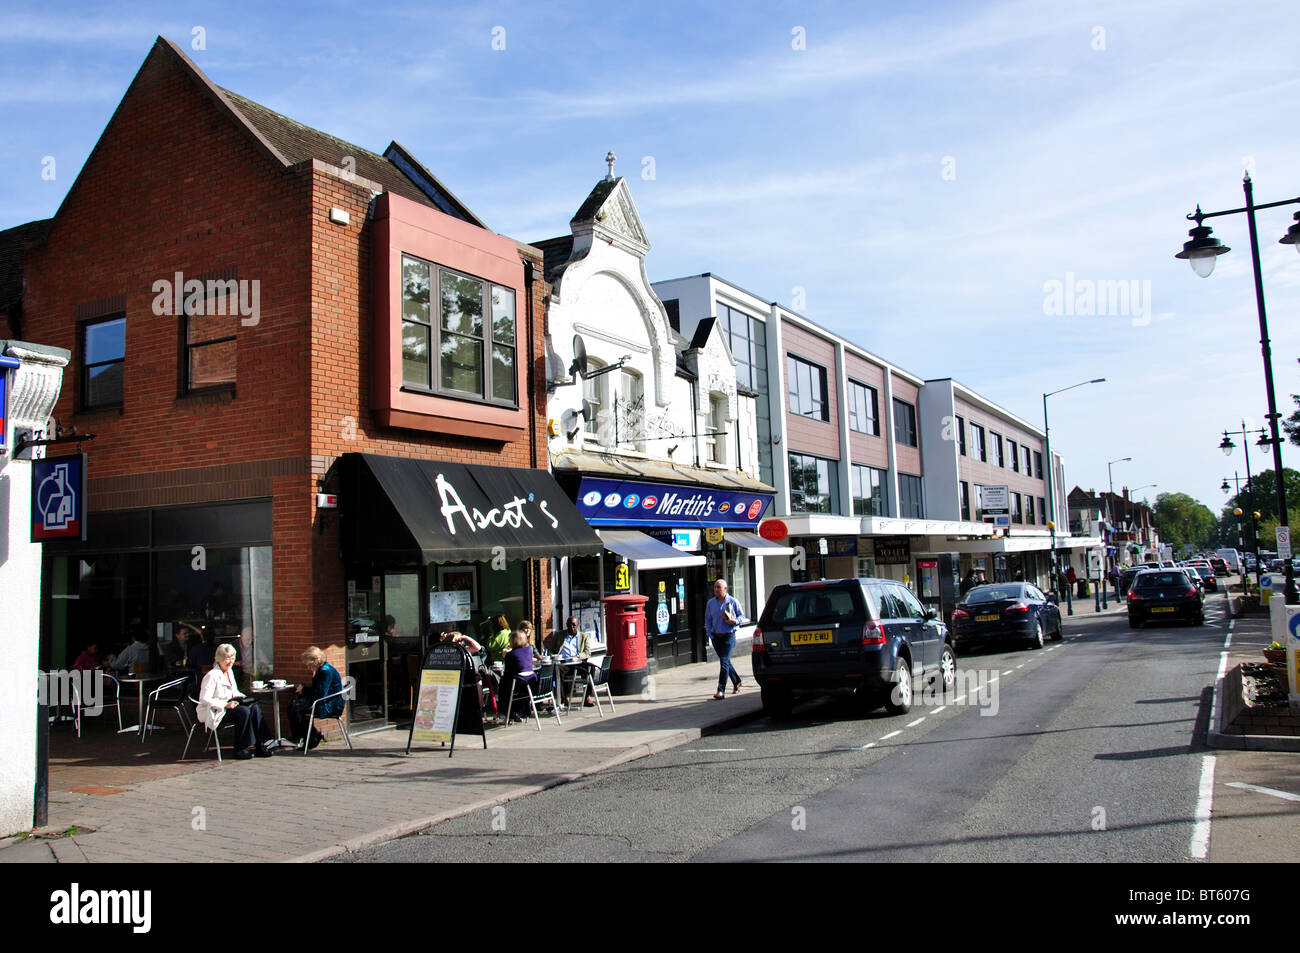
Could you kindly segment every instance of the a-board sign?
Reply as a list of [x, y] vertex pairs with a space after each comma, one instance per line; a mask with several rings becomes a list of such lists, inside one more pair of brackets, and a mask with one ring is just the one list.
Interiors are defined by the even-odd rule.
[[458, 643], [442, 642], [431, 647], [422, 665], [406, 751], [408, 755], [414, 742], [436, 742], [449, 745], [449, 757], [454, 754], [455, 741], [458, 731], [482, 734], [485, 749], [486, 738], [483, 720], [482, 699], [478, 689], [478, 674], [467, 651]]

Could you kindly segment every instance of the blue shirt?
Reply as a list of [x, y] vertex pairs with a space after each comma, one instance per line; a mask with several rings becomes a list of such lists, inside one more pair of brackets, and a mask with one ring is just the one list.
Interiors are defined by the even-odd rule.
[[[727, 595], [721, 603], [716, 597], [709, 599], [706, 608], [706, 633], [711, 636], [718, 635], [734, 635], [744, 619], [744, 615], [738, 602], [731, 595]], [[730, 625], [723, 617], [723, 610], [729, 608], [737, 621], [735, 625]]]

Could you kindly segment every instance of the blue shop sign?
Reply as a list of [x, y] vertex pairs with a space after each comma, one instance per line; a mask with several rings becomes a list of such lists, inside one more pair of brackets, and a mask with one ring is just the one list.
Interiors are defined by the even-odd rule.
[[32, 465], [31, 518], [31, 542], [37, 542], [53, 539], [86, 539], [86, 459], [83, 453], [34, 461]]
[[756, 528], [772, 501], [774, 494], [705, 487], [585, 477], [581, 480], [576, 502], [579, 513], [593, 526], [635, 526]]

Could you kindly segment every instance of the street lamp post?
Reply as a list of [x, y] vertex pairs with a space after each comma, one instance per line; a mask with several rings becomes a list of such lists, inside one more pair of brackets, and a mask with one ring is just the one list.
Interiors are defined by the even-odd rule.
[[[1211, 235], [1211, 228], [1202, 224], [1204, 219], [1246, 213], [1249, 231], [1254, 281], [1268, 404], [1269, 438], [1272, 447], [1280, 527], [1289, 526], [1283, 474], [1279, 428], [1280, 415], [1277, 411], [1272, 369], [1271, 348], [1266, 316], [1255, 214], [1256, 210], [1300, 204], [1300, 198], [1296, 198], [1258, 205], [1254, 203], [1252, 179], [1247, 172], [1243, 180], [1246, 207], [1208, 213], [1203, 213], [1199, 206], [1186, 217], [1197, 225], [1189, 231], [1190, 239], [1175, 257], [1187, 260], [1198, 277], [1208, 277], [1213, 271], [1217, 257], [1231, 250]], [[1299, 602], [1292, 563], [1288, 560], [1285, 567], [1286, 586], [1285, 595], [1286, 603], [1294, 605]], [[1293, 245], [1300, 253], [1300, 213], [1295, 213], [1295, 222], [1278, 242]]]
[[1048, 497], [1048, 524], [1050, 535], [1051, 562], [1053, 579], [1053, 590], [1059, 592], [1059, 568], [1055, 546], [1057, 518], [1052, 480], [1054, 466], [1050, 448], [1050, 431], [1047, 398], [1086, 385], [1104, 382], [1106, 378], [1099, 378], [1078, 383], [1043, 395], [1044, 433], [1044, 445], [1047, 467], [1046, 489]]
[[[1112, 468], [1114, 462], [1132, 462], [1132, 457], [1126, 457], [1108, 462], [1108, 486], [1107, 509], [1107, 523], [1111, 528], [1113, 534], [1114, 523], [1112, 511], [1113, 501], [1113, 475]], [[1118, 594], [1116, 598], [1118, 602]]]
[[[1231, 431], [1224, 431], [1224, 437], [1219, 446], [1226, 456], [1230, 456], [1236, 447], [1230, 436], [1242, 435], [1243, 445], [1247, 474], [1246, 478], [1247, 504], [1250, 509], [1254, 511], [1253, 492], [1251, 485], [1252, 472], [1249, 457], [1249, 438], [1251, 434], [1260, 434], [1260, 444], [1266, 444], [1267, 439], [1267, 432], [1263, 428], [1247, 429], [1243, 420], [1241, 430]], [[1251, 526], [1256, 558], [1257, 583], [1261, 580], [1262, 574], [1259, 567], [1258, 550], [1258, 523], [1252, 522]], [[1240, 499], [1240, 487], [1238, 493], [1238, 503]]]

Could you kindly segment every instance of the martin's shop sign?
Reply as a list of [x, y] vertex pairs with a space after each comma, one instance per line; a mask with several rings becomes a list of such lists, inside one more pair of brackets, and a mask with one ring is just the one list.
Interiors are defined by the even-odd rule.
[[772, 502], [774, 494], [705, 487], [583, 477], [576, 499], [577, 511], [593, 526], [719, 527], [741, 529], [755, 529]]

